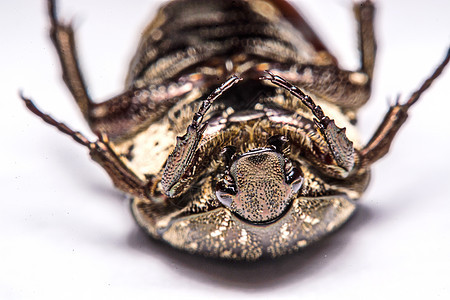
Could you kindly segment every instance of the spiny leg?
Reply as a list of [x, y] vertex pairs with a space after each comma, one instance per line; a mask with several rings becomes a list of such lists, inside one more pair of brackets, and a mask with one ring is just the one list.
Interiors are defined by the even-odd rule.
[[370, 86], [367, 75], [363, 73], [343, 70], [334, 65], [328, 65], [324, 66], [309, 64], [303, 64], [294, 66], [285, 64], [276, 64], [270, 65], [265, 64], [263, 69], [259, 68], [254, 71], [260, 74], [267, 69], [303, 89], [318, 96], [322, 99], [339, 107], [346, 110], [354, 110], [366, 103], [370, 96]]
[[90, 127], [94, 133], [105, 133], [114, 141], [131, 136], [148, 127], [148, 125], [165, 115], [167, 111], [176, 103], [180, 101], [186, 94], [193, 90], [198, 89], [194, 82], [181, 82], [175, 83], [171, 82], [168, 86], [161, 85], [148, 88], [133, 89], [126, 91], [121, 94], [102, 103], [94, 104], [90, 112]]
[[162, 176], [161, 183], [164, 193], [170, 197], [175, 197], [179, 195], [188, 187], [189, 179], [191, 179], [190, 172], [194, 163], [193, 159], [200, 141], [207, 126], [207, 122], [201, 123], [205, 114], [211, 106], [211, 105], [221, 94], [241, 80], [238, 76], [233, 76], [210, 94], [202, 103], [198, 112], [194, 114], [192, 122], [188, 127], [185, 135], [181, 137], [177, 137], [177, 143], [174, 149], [168, 158]]
[[58, 54], [62, 68], [64, 80], [93, 132], [99, 135], [104, 132], [114, 141], [135, 134], [163, 115], [172, 106], [194, 89], [201, 87], [212, 81], [212, 76], [184, 76], [173, 82], [168, 82], [164, 85], [155, 85], [139, 88], [133, 87], [119, 95], [101, 103], [95, 103], [90, 99], [78, 62], [73, 29], [70, 24], [65, 24], [58, 19], [56, 11], [55, 0], [48, 0], [48, 8], [51, 24], [50, 35]]
[[314, 120], [320, 131], [324, 137], [338, 166], [343, 169], [340, 176], [344, 177], [352, 170], [354, 163], [354, 152], [353, 143], [347, 138], [345, 128], [342, 129], [336, 126], [334, 120], [325, 115], [321, 107], [316, 105], [312, 99], [307, 95], [303, 93], [300, 89], [288, 82], [283, 78], [268, 71], [266, 71], [265, 76], [261, 77], [262, 80], [269, 80], [274, 84], [287, 90], [296, 97], [300, 99], [303, 104], [307, 106], [317, 119]]
[[384, 156], [388, 151], [395, 136], [402, 125], [406, 120], [408, 116], [407, 112], [411, 106], [415, 104], [423, 93], [425, 91], [430, 87], [432, 83], [441, 73], [450, 60], [450, 49], [449, 47], [446, 57], [434, 71], [432, 75], [426, 80], [418, 90], [414, 92], [408, 100], [404, 104], [400, 104], [398, 98], [395, 105], [391, 106], [389, 110], [386, 114], [382, 122], [371, 139], [363, 149], [359, 153], [361, 160], [361, 164], [366, 166], [372, 164], [376, 161]]
[[354, 117], [354, 111], [366, 103], [370, 97], [370, 92], [376, 53], [376, 43], [374, 31], [374, 22], [375, 8], [373, 2], [368, 0], [355, 0], [353, 8], [358, 25], [359, 39], [359, 44], [361, 65], [359, 71], [349, 71], [343, 70], [333, 64], [325, 65], [307, 64], [303, 64], [295, 66], [289, 65], [281, 65], [265, 66], [264, 70], [269, 69], [298, 86], [318, 96], [327, 101], [336, 105], [350, 113], [349, 117]]
[[89, 112], [93, 104], [87, 92], [87, 89], [82, 75], [79, 66], [76, 51], [73, 28], [70, 24], [63, 24], [57, 17], [55, 4], [55, 0], [48, 0], [48, 8], [51, 25], [50, 36], [58, 54], [62, 68], [63, 75], [63, 79], [72, 94], [80, 109], [85, 119], [90, 123]]
[[55, 127], [62, 132], [72, 137], [75, 141], [89, 149], [91, 158], [102, 166], [111, 178], [115, 186], [121, 190], [133, 196], [148, 198], [148, 190], [151, 185], [151, 182], [146, 183], [137, 177], [120, 159], [111, 147], [106, 135], [101, 135], [98, 141], [94, 142], [90, 142], [87, 138], [78, 131], [74, 131], [64, 124], [57, 121], [49, 115], [42, 112], [37, 108], [31, 100], [21, 95], [20, 96], [25, 103], [28, 109], [47, 123]]

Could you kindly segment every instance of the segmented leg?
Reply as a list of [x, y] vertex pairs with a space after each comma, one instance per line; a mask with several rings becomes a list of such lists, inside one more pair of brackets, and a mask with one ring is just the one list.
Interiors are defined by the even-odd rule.
[[336, 59], [327, 48], [320, 38], [313, 29], [294, 6], [290, 2], [292, 1], [286, 0], [271, 0], [280, 11], [284, 18], [288, 21], [299, 31], [300, 31], [304, 39], [310, 43], [318, 53], [320, 58], [317, 62], [320, 64], [332, 64], [337, 65], [337, 61]]
[[48, 0], [48, 7], [51, 24], [50, 36], [54, 44], [60, 60], [64, 81], [69, 89], [93, 132], [100, 136], [103, 132], [114, 141], [121, 138], [134, 134], [159, 118], [175, 103], [188, 93], [212, 80], [209, 76], [183, 77], [174, 82], [169, 82], [162, 86], [154, 85], [143, 88], [131, 88], [123, 93], [107, 101], [96, 104], [90, 98], [78, 63], [74, 33], [71, 25], [62, 23], [57, 17], [55, 0]]
[[157, 120], [165, 114], [169, 108], [182, 99], [184, 95], [196, 88], [192, 82], [171, 83], [170, 89], [166, 86], [154, 86], [149, 89], [146, 88], [129, 90], [105, 102], [93, 105], [89, 115], [90, 126], [93, 132], [98, 133], [105, 133], [114, 141], [122, 138], [131, 136], [143, 129], [153, 122]]
[[207, 126], [207, 122], [201, 123], [205, 114], [211, 106], [211, 105], [221, 94], [241, 80], [238, 76], [233, 76], [210, 94], [202, 103], [198, 112], [194, 114], [192, 123], [188, 126], [186, 134], [181, 137], [177, 137], [177, 143], [173, 151], [168, 158], [162, 176], [161, 183], [164, 193], [170, 197], [176, 197], [182, 193], [188, 185], [188, 180], [193, 177], [191, 173], [194, 162], [194, 157], [199, 143]]
[[415, 104], [423, 93], [425, 91], [429, 88], [432, 83], [441, 73], [450, 60], [450, 49], [449, 49], [445, 58], [432, 74], [422, 85], [418, 90], [414, 92], [408, 100], [404, 104], [400, 104], [398, 99], [395, 105], [391, 106], [389, 110], [386, 114], [382, 122], [369, 142], [360, 152], [361, 162], [362, 165], [369, 165], [381, 158], [387, 153], [395, 136], [402, 125], [406, 120], [408, 116], [407, 112], [411, 106]]
[[98, 141], [94, 142], [90, 142], [86, 137], [79, 132], [74, 131], [64, 124], [57, 121], [47, 114], [43, 113], [35, 106], [31, 100], [21, 95], [21, 97], [29, 110], [35, 114], [47, 123], [55, 127], [62, 132], [72, 137], [75, 141], [89, 149], [91, 158], [102, 166], [111, 178], [115, 186], [121, 190], [131, 195], [139, 197], [144, 197], [148, 198], [148, 188], [151, 184], [151, 182], [146, 183], [137, 177], [120, 159], [110, 146], [108, 139], [106, 135], [101, 135]]
[[[341, 70], [335, 65], [320, 66], [309, 64], [304, 64], [295, 66], [289, 65], [273, 65], [263, 65], [264, 69], [269, 69], [273, 72], [305, 90], [319, 97], [344, 109], [356, 109], [366, 103], [370, 96], [370, 91], [369, 78], [365, 73]], [[263, 70], [256, 70], [261, 73]]]
[[[376, 50], [376, 43], [374, 31], [374, 22], [375, 8], [373, 2], [368, 0], [362, 1], [355, 0], [353, 8], [358, 25], [359, 37], [359, 44], [361, 59], [361, 66], [358, 72], [341, 70], [336, 64], [316, 65], [318, 64], [304, 64], [295, 66], [291, 65], [273, 64], [269, 66], [265, 65], [263, 70], [268, 69], [305, 90], [321, 98], [342, 108], [346, 111], [353, 111], [366, 103], [370, 97], [371, 90], [370, 90], [375, 60]], [[323, 51], [327, 51], [324, 47]]]
[[359, 46], [360, 54], [361, 66], [360, 70], [369, 76], [369, 84], [373, 77], [373, 73], [375, 61], [376, 53], [376, 41], [374, 31], [374, 22], [375, 8], [372, 0], [367, 0], [363, 1], [355, 0], [353, 8], [356, 19], [358, 23], [359, 39]]
[[267, 70], [266, 73], [261, 79], [270, 81], [274, 84], [287, 90], [293, 95], [301, 100], [303, 104], [307, 106], [317, 119], [315, 119], [315, 122], [325, 139], [338, 166], [342, 168], [341, 176], [344, 177], [352, 170], [354, 163], [354, 152], [353, 143], [347, 138], [345, 128], [342, 129], [336, 126], [334, 120], [325, 115], [321, 107], [316, 105], [312, 99], [307, 95], [303, 93], [300, 89], [288, 82], [283, 78], [274, 74]]
[[73, 96], [86, 120], [90, 123], [89, 112], [93, 104], [87, 92], [86, 86], [78, 64], [73, 30], [71, 24], [64, 24], [57, 19], [55, 3], [55, 0], [48, 0], [48, 7], [51, 24], [50, 36], [57, 51], [63, 71], [63, 79]]

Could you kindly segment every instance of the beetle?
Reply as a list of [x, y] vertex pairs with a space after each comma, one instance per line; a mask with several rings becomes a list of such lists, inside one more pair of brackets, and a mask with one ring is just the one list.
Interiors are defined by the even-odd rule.
[[376, 53], [374, 26], [375, 7], [372, 1], [355, 2], [353, 7], [359, 30], [360, 70], [348, 71], [340, 68], [336, 59], [305, 20], [286, 0], [247, 0], [231, 1], [175, 0], [164, 5], [143, 32], [136, 54], [131, 62], [124, 93], [102, 103], [94, 103], [89, 96], [77, 60], [73, 28], [58, 19], [54, 0], [48, 2], [51, 24], [50, 35], [58, 54], [63, 72], [63, 78], [91, 129], [99, 138], [92, 143], [83, 135], [39, 110], [29, 98], [21, 96], [29, 110], [88, 149], [92, 159], [105, 169], [116, 187], [130, 196], [131, 209], [138, 224], [152, 236], [191, 253], [236, 260], [255, 260], [264, 256], [275, 257], [296, 251], [334, 231], [350, 218], [370, 180], [370, 166], [387, 153], [396, 134], [406, 119], [408, 111], [443, 70], [449, 60], [449, 52], [433, 73], [409, 99], [393, 104], [368, 143], [360, 143], [356, 129], [357, 111], [369, 100]]

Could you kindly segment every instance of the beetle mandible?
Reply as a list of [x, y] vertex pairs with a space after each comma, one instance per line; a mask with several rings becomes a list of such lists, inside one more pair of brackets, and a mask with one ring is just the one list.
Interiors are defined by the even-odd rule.
[[107, 172], [116, 187], [130, 196], [132, 212], [138, 224], [152, 236], [164, 240], [175, 247], [201, 255], [238, 260], [254, 260], [264, 256], [275, 257], [289, 253], [306, 246], [338, 228], [350, 217], [369, 182], [370, 166], [387, 153], [396, 134], [407, 118], [408, 111], [443, 70], [449, 60], [449, 52], [433, 73], [409, 99], [393, 104], [368, 143], [360, 143], [355, 127], [357, 111], [370, 97], [376, 52], [374, 25], [375, 8], [372, 1], [356, 1], [353, 7], [359, 31], [360, 67], [356, 72], [339, 69], [337, 60], [298, 12], [286, 0], [245, 0], [231, 1], [175, 0], [163, 6], [143, 33], [136, 53], [131, 63], [124, 92], [105, 102], [95, 103], [90, 98], [77, 61], [74, 34], [71, 26], [58, 20], [54, 0], [48, 0], [51, 25], [50, 34], [61, 63], [64, 80], [90, 127], [99, 139], [94, 142], [39, 110], [30, 99], [21, 96], [29, 110], [88, 149], [91, 157]]

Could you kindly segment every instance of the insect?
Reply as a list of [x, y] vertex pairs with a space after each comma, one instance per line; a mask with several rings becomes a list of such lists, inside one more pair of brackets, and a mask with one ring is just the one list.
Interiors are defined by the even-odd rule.
[[226, 1], [175, 0], [163, 6], [143, 33], [136, 53], [131, 63], [124, 93], [98, 104], [90, 100], [77, 60], [73, 29], [58, 19], [54, 1], [49, 1], [51, 36], [61, 62], [64, 80], [93, 132], [97, 134], [98, 140], [94, 142], [39, 110], [29, 98], [21, 97], [32, 112], [88, 149], [92, 159], [105, 169], [116, 187], [130, 196], [132, 212], [138, 224], [152, 236], [183, 250], [203, 255], [238, 260], [255, 260], [264, 256], [275, 257], [290, 253], [308, 245], [340, 227], [352, 214], [369, 181], [371, 165], [386, 154], [399, 129], [405, 121], [409, 109], [440, 74], [449, 60], [450, 52], [422, 86], [406, 101], [398, 101], [391, 107], [368, 143], [360, 143], [356, 129], [357, 110], [369, 100], [376, 53], [376, 44], [373, 24], [375, 12], [373, 1], [355, 2], [353, 9], [358, 23], [361, 65], [358, 71], [340, 70], [336, 59], [298, 12], [285, 0]]

